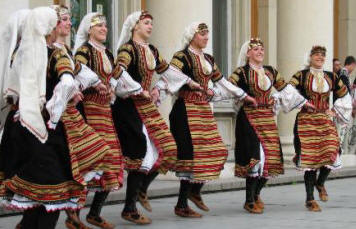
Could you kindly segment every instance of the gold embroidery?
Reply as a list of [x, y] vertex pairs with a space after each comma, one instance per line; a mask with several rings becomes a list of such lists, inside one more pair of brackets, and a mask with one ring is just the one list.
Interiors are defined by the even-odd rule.
[[325, 80], [324, 79], [324, 72], [317, 72], [316, 74], [314, 73], [316, 85], [317, 87], [317, 89], [316, 89], [318, 93], [322, 93], [323, 92]]
[[88, 61], [88, 60], [85, 56], [78, 54], [75, 56], [75, 60], [80, 62], [81, 63], [85, 65], [87, 65]]
[[261, 69], [253, 69], [257, 72], [258, 80], [258, 87], [263, 90], [265, 91], [267, 90], [269, 85], [268, 86], [267, 75], [266, 77], [265, 72], [263, 68], [259, 68]]
[[127, 68], [129, 64], [130, 64], [132, 59], [130, 55], [127, 51], [122, 51], [120, 52], [119, 53], [117, 59], [117, 63], [115, 64], [120, 64], [125, 66]]
[[[235, 72], [233, 73], [232, 74], [229, 78], [229, 81], [235, 85], [237, 85], [239, 80], [239, 76], [237, 75], [240, 73]], [[241, 72], [240, 70], [239, 72]]]
[[182, 61], [181, 61], [176, 58], [174, 58], [172, 59], [170, 64], [176, 67], [181, 70], [182, 70], [184, 65]]
[[105, 54], [105, 50], [101, 51], [100, 52], [102, 56], [103, 66], [103, 68], [105, 73], [110, 74], [112, 70], [112, 66], [111, 62], [108, 57], [106, 53]]
[[149, 70], [154, 70], [156, 66], [156, 61], [154, 56], [151, 50], [148, 45], [144, 44], [146, 45], [140, 45], [144, 50], [146, 61], [147, 66]]
[[205, 58], [204, 54], [202, 53], [198, 55], [199, 57], [200, 62], [202, 67], [203, 73], [206, 75], [210, 74], [212, 71], [211, 66]]

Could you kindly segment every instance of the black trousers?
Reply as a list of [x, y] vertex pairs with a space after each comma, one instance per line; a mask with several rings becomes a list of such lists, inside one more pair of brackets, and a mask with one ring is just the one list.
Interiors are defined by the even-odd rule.
[[21, 224], [23, 229], [54, 229], [56, 226], [60, 213], [60, 211], [51, 212], [47, 212], [44, 206], [41, 206], [36, 208], [27, 210], [24, 211], [22, 222]]
[[254, 177], [247, 177], [246, 180], [246, 203], [253, 203], [255, 202], [256, 190], [258, 183], [258, 178]]
[[88, 215], [92, 217], [97, 217], [99, 220], [101, 212], [101, 211], [106, 199], [109, 194], [109, 191], [105, 191], [101, 192], [95, 192], [95, 193], [91, 207], [89, 212]]
[[150, 173], [146, 175], [145, 175], [142, 181], [142, 184], [140, 188], [140, 192], [147, 193], [147, 191], [149, 187], [149, 186], [152, 182], [158, 175], [159, 173], [156, 171]]
[[306, 200], [309, 201], [314, 200], [314, 188], [316, 180], [316, 171], [305, 171], [304, 175], [304, 179], [306, 192]]
[[128, 173], [127, 182], [127, 186], [125, 203], [124, 212], [133, 212], [137, 211], [136, 204], [137, 199], [139, 190], [141, 188], [143, 180], [146, 175], [140, 172], [136, 171], [129, 171]]
[[193, 184], [191, 183], [187, 180], [181, 180], [180, 183], [180, 187], [178, 199], [177, 206], [179, 208], [184, 208], [188, 207], [188, 197], [190, 192], [191, 192]]

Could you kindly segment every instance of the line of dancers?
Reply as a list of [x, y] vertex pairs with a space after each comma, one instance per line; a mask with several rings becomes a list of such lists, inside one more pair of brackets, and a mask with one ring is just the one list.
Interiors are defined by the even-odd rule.
[[[127, 173], [125, 203], [121, 216], [125, 220], [138, 224], [151, 224], [151, 219], [137, 209], [136, 200], [148, 211], [152, 211], [147, 192], [151, 183], [158, 175], [173, 171], [180, 180], [179, 194], [174, 213], [179, 217], [198, 218], [204, 216], [188, 206], [188, 199], [203, 211], [210, 211], [202, 197], [201, 190], [205, 183], [218, 178], [229, 154], [220, 136], [210, 103], [230, 99], [235, 100], [236, 118], [235, 176], [246, 178], [246, 198], [244, 209], [253, 214], [262, 214], [265, 207], [260, 192], [269, 179], [284, 173], [282, 151], [275, 118], [279, 111], [288, 112], [299, 108], [294, 127], [295, 164], [298, 169], [304, 171], [306, 194], [305, 207], [311, 211], [322, 211], [314, 197], [314, 187], [319, 192], [320, 200], [327, 201], [328, 195], [324, 184], [331, 170], [342, 167], [339, 152], [340, 144], [334, 122], [345, 125], [350, 121], [352, 109], [352, 98], [346, 86], [337, 75], [323, 69], [327, 50], [318, 44], [309, 51], [306, 68], [299, 71], [287, 83], [275, 67], [264, 65], [264, 44], [259, 38], [252, 38], [242, 45], [236, 68], [228, 78], [223, 76], [212, 56], [203, 51], [208, 44], [209, 28], [204, 22], [193, 22], [184, 30], [181, 47], [168, 62], [161, 56], [158, 49], [148, 42], [153, 30], [153, 17], [147, 10], [131, 13], [124, 22], [114, 55], [105, 45], [108, 30], [105, 16], [96, 12], [87, 14], [81, 21], [72, 51], [65, 43], [71, 31], [70, 11], [63, 5], [48, 6], [22, 10], [13, 13], [1, 30], [0, 81], [1, 128], [3, 132], [0, 151], [0, 199], [5, 208], [23, 210], [23, 217], [15, 228], [55, 228], [61, 209], [67, 213], [66, 228], [90, 228], [80, 219], [80, 210], [84, 205], [89, 191], [95, 193], [86, 219], [87, 223], [102, 228], [110, 229], [116, 227], [102, 216], [101, 210], [109, 193], [121, 188], [124, 181], [124, 169]], [[169, 116], [169, 125], [164, 121], [157, 108], [166, 97], [173, 94], [178, 95]], [[333, 107], [329, 108], [329, 97], [332, 92], [334, 97]], [[159, 80], [152, 86], [154, 72], [159, 75]], [[278, 92], [272, 93], [273, 87]]]

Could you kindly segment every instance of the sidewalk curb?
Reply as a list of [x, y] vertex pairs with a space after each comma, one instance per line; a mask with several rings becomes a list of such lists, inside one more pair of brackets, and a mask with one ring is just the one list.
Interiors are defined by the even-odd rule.
[[[245, 180], [240, 178], [229, 178], [225, 179], [221, 179], [207, 183], [202, 190], [203, 193], [209, 193], [227, 191], [237, 190], [241, 190], [245, 189]], [[175, 185], [171, 187], [155, 188], [154, 183], [148, 193], [150, 199], [155, 199], [168, 197], [177, 196], [179, 191], [179, 185], [178, 180]], [[283, 176], [272, 179], [268, 182], [268, 186], [287, 185], [304, 182], [304, 177], [302, 172], [297, 175]], [[331, 173], [328, 179], [339, 179], [352, 177], [356, 177], [356, 168], [344, 168], [340, 170]], [[125, 192], [115, 192], [110, 194], [107, 200], [107, 204], [112, 204], [123, 203], [125, 196]], [[91, 203], [94, 194], [90, 194], [88, 197], [87, 203]]]
[[[203, 188], [202, 193], [208, 193], [229, 191], [238, 190], [243, 190], [245, 187], [245, 180], [240, 178], [224, 178], [226, 179], [221, 179], [207, 183]], [[151, 199], [155, 199], [168, 197], [177, 196], [179, 191], [179, 181], [167, 181], [168, 185], [161, 185], [162, 187], [158, 187], [153, 184], [150, 189], [148, 194]], [[271, 179], [270, 179], [267, 186], [287, 185], [301, 183], [304, 181], [303, 173], [301, 172], [296, 175], [285, 175]], [[345, 178], [356, 177], [356, 168], [348, 167], [334, 172], [330, 174], [329, 179], [340, 179]], [[126, 187], [124, 187], [119, 191], [110, 193], [107, 199], [106, 204], [107, 205], [122, 203], [124, 202], [125, 196]], [[21, 214], [17, 212], [0, 209], [0, 217], [4, 217]], [[86, 208], [91, 203], [94, 195], [94, 193], [90, 193], [86, 203]]]

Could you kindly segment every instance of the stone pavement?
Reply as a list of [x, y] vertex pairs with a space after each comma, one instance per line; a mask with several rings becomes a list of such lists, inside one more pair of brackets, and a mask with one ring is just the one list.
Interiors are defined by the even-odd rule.
[[[245, 189], [245, 180], [243, 179], [234, 177], [233, 172], [234, 167], [234, 163], [226, 163], [225, 168], [222, 172], [220, 179], [212, 181], [206, 184], [203, 189], [203, 192], [214, 192]], [[179, 188], [179, 184], [178, 180], [173, 173], [168, 173], [167, 175], [163, 176], [160, 175], [151, 185], [149, 190], [149, 194], [150, 198], [158, 198], [174, 196], [178, 194]], [[285, 170], [285, 174], [272, 179], [268, 182], [270, 186], [271, 185], [278, 185], [295, 183], [303, 181], [303, 172], [301, 172], [291, 168]], [[335, 178], [356, 177], [356, 165], [351, 167], [346, 167], [331, 173], [329, 178]], [[107, 199], [108, 204], [118, 203], [122, 203], [125, 197], [126, 187], [124, 183], [124, 187], [118, 191], [110, 193], [109, 197]], [[2, 214], [3, 215], [12, 214], [15, 212], [8, 211], [0, 208], [0, 218]], [[90, 193], [87, 200], [87, 204], [90, 204], [92, 202], [93, 194], [94, 193]]]
[[[201, 219], [185, 219], [175, 216], [173, 211], [177, 198], [173, 197], [154, 199], [150, 201], [153, 207], [153, 213], [148, 213], [142, 210], [152, 218], [153, 224], [146, 226], [140, 226], [134, 225], [121, 219], [120, 214], [124, 204], [107, 205], [103, 209], [102, 215], [107, 219], [116, 225], [116, 228], [128, 229], [132, 228], [159, 229], [201, 228], [208, 229], [228, 229], [232, 228], [243, 229], [259, 228], [268, 229], [283, 229], [287, 228], [294, 229], [316, 228], [331, 229], [348, 229], [355, 228], [356, 222], [355, 214], [356, 212], [356, 177], [326, 181], [326, 185], [330, 198], [329, 202], [323, 203], [319, 202], [322, 208], [322, 212], [314, 213], [308, 212], [304, 206], [305, 197], [304, 184], [295, 184], [279, 186], [270, 186], [265, 188], [262, 193], [262, 197], [266, 204], [265, 214], [259, 215], [252, 215], [243, 210], [243, 206], [245, 195], [245, 191], [229, 191], [205, 194], [203, 197], [206, 203], [211, 208], [210, 212], [202, 212], [205, 216]], [[11, 229], [20, 220], [20, 216], [0, 217], [0, 229]], [[62, 213], [57, 226], [58, 229], [65, 229], [64, 222], [66, 214]], [[85, 208], [82, 212], [83, 219], [87, 213], [89, 208]], [[190, 203], [190, 207], [196, 208]], [[316, 200], [317, 198], [317, 192], [315, 191]]]

